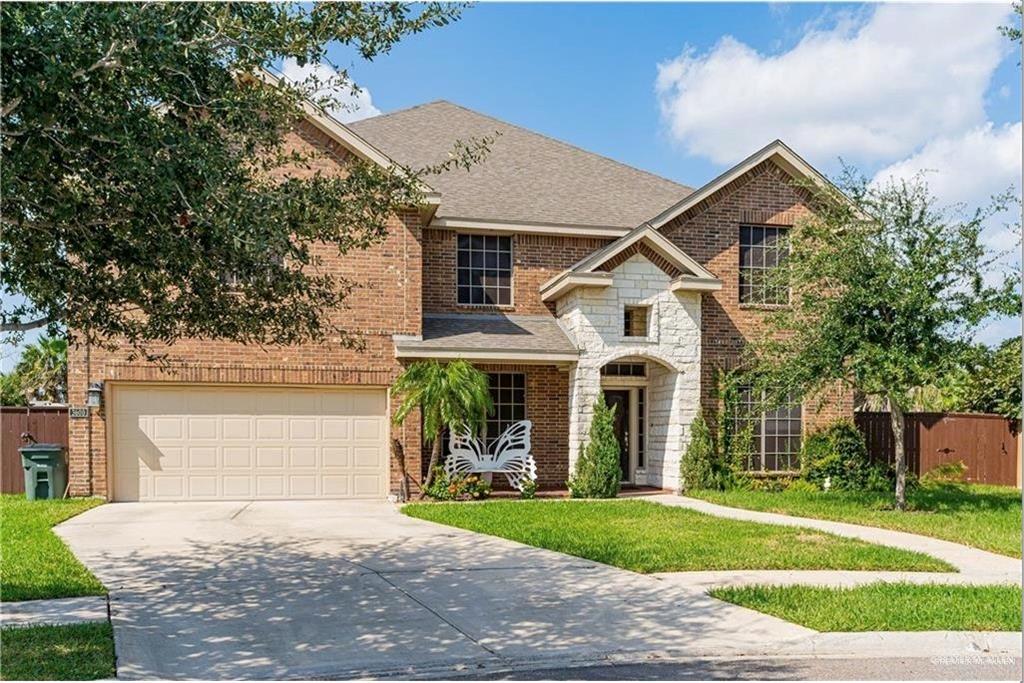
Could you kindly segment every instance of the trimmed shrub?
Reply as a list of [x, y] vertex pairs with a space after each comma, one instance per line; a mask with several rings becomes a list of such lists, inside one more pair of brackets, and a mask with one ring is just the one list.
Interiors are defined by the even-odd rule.
[[691, 434], [689, 443], [680, 463], [680, 486], [683, 491], [716, 488], [713, 467], [713, 462], [715, 458], [715, 445], [710, 431], [702, 413], [698, 413], [691, 426]]
[[715, 437], [702, 413], [698, 413], [691, 426], [690, 441], [680, 463], [680, 487], [682, 492], [702, 489], [725, 490], [736, 488], [750, 488], [755, 485], [746, 472], [746, 461], [753, 448], [753, 431], [751, 426], [733, 434], [719, 430], [719, 438]]
[[600, 393], [594, 407], [594, 413], [590, 428], [588, 441], [576, 464], [575, 471], [567, 483], [572, 498], [613, 498], [617, 496], [621, 487], [620, 446], [614, 430], [614, 408], [609, 408], [605, 402], [603, 393]]
[[874, 467], [868, 461], [867, 450], [863, 436], [851, 421], [841, 420], [808, 436], [802, 445], [800, 458], [802, 478], [824, 490], [864, 490]]

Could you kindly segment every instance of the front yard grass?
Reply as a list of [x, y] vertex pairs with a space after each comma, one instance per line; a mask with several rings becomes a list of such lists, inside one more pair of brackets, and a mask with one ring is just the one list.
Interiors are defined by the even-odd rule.
[[735, 604], [760, 611], [821, 632], [868, 631], [1020, 631], [1022, 623], [1021, 586], [918, 585], [903, 583], [876, 583], [852, 588], [835, 588], [800, 586], [758, 586], [715, 589], [709, 592], [713, 597]]
[[73, 555], [61, 539], [54, 534], [50, 527], [99, 505], [103, 502], [97, 499], [71, 499], [28, 502], [22, 495], [0, 495], [0, 601], [16, 601], [106, 594], [104, 587]]
[[407, 505], [401, 509], [408, 516], [492, 535], [642, 573], [681, 571], [748, 569], [821, 569], [935, 571], [956, 571], [949, 565], [928, 555], [875, 545], [811, 530], [719, 518], [684, 509], [638, 500], [610, 501], [492, 501], [481, 503], [421, 503]]
[[108, 621], [71, 625], [23, 627], [0, 629], [0, 680], [87, 680], [113, 678], [115, 673], [115, 660], [112, 628]]
[[1022, 519], [1021, 492], [1015, 488], [973, 484], [929, 484], [907, 493], [908, 511], [900, 512], [892, 508], [892, 494], [848, 491], [816, 492], [786, 491], [781, 492], [731, 491], [695, 491], [686, 495], [727, 506], [859, 524], [915, 533], [951, 541], [1014, 557], [1021, 557], [1021, 531]]

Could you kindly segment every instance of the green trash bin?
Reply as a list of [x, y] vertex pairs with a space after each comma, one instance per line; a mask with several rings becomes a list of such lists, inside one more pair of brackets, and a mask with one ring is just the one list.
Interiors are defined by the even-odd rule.
[[25, 474], [25, 492], [28, 500], [47, 499], [58, 499], [63, 497], [67, 479], [67, 465], [64, 452], [64, 447], [60, 444], [32, 443], [19, 448]]

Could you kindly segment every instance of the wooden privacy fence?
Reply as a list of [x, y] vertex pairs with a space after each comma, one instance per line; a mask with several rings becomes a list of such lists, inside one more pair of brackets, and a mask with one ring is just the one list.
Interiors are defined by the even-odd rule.
[[39, 443], [59, 443], [67, 447], [68, 443], [68, 407], [49, 406], [31, 407], [0, 407], [0, 493], [24, 493], [24, 477], [18, 448], [23, 444], [19, 435], [28, 431]]
[[[1015, 420], [992, 414], [952, 413], [907, 413], [906, 417], [904, 445], [909, 470], [920, 475], [943, 463], [961, 461], [967, 466], [966, 480], [979, 483], [1018, 486], [1020, 423]], [[872, 460], [892, 465], [895, 453], [889, 412], [860, 412], [855, 415], [856, 424], [865, 437], [869, 454]]]

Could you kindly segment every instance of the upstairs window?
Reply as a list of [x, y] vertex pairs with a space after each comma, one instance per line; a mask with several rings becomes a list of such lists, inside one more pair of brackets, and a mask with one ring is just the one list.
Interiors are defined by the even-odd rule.
[[772, 281], [769, 274], [781, 264], [788, 253], [787, 227], [745, 225], [740, 227], [739, 301], [744, 304], [767, 305], [787, 305], [790, 300], [790, 291], [788, 286]]
[[457, 238], [457, 303], [463, 305], [482, 305], [507, 306], [512, 304], [512, 238], [507, 236], [459, 234]]
[[627, 337], [649, 337], [649, 307], [643, 306], [627, 306], [624, 307], [624, 328], [623, 335]]

